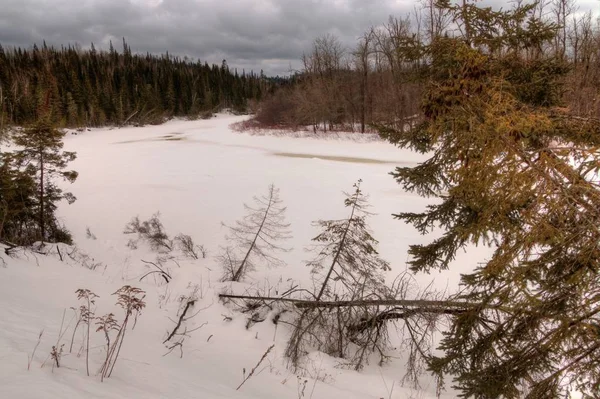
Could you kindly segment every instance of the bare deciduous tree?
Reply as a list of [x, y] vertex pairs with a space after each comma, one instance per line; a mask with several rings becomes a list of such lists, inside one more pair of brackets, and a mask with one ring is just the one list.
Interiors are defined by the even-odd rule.
[[364, 35], [360, 40], [354, 53], [356, 70], [360, 73], [360, 78], [359, 88], [360, 94], [360, 115], [361, 133], [364, 133], [367, 121], [367, 107], [369, 96], [369, 84], [368, 80], [371, 68], [370, 56], [373, 51], [373, 36], [371, 32]]

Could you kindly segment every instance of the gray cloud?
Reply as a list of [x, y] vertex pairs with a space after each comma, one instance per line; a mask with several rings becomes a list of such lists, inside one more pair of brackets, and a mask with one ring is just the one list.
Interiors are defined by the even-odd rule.
[[50, 45], [79, 44], [86, 48], [92, 42], [98, 47], [107, 49], [110, 41], [119, 49], [122, 36], [135, 52], [168, 53], [216, 63], [226, 58], [231, 67], [259, 70], [263, 69], [267, 74], [284, 74], [290, 67], [299, 68], [301, 54], [308, 50], [314, 37], [328, 33], [336, 34], [344, 44], [351, 45], [370, 25], [384, 22], [390, 14], [401, 15], [413, 8], [410, 2], [389, 0], [158, 0], [0, 0], [0, 44], [29, 47], [44, 40]]
[[[301, 53], [309, 50], [312, 41], [318, 36], [328, 33], [336, 35], [345, 46], [352, 46], [369, 26], [384, 23], [390, 15], [403, 16], [414, 9], [414, 0], [0, 0], [0, 44], [28, 47], [45, 39], [49, 45], [79, 44], [86, 48], [92, 42], [99, 48], [107, 49], [111, 39], [116, 48], [120, 48], [121, 37], [125, 37], [134, 52], [168, 53], [216, 63], [226, 58], [230, 67], [258, 71], [262, 69], [268, 74], [285, 74], [290, 68], [299, 69]], [[590, 0], [581, 0], [586, 9]]]

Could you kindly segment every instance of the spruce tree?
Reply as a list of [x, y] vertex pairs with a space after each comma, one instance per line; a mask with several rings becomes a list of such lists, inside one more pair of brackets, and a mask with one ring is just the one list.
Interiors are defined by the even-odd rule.
[[[371, 293], [381, 293], [385, 292], [383, 272], [390, 270], [389, 264], [380, 258], [376, 249], [378, 242], [371, 234], [367, 224], [367, 219], [369, 215], [367, 198], [360, 188], [361, 179], [354, 186], [354, 193], [346, 193], [345, 206], [350, 209], [348, 218], [340, 220], [319, 220], [314, 224], [323, 230], [313, 240], [315, 246], [311, 249], [317, 254], [316, 258], [308, 263], [312, 274], [319, 276], [320, 287], [316, 293], [315, 300], [320, 301], [326, 296], [331, 298], [333, 294], [340, 295], [347, 295], [348, 299], [355, 300]], [[332, 286], [334, 282], [341, 285], [342, 289], [336, 292]]]
[[429, 159], [415, 167], [397, 168], [392, 174], [406, 190], [428, 197], [438, 197], [440, 202], [419, 213], [399, 213], [396, 217], [413, 225], [424, 235], [439, 225], [445, 232], [429, 244], [410, 246], [411, 269], [424, 272], [449, 268], [458, 251], [471, 244], [488, 245], [494, 250], [491, 258], [463, 277], [460, 293], [454, 299], [480, 303], [478, 307], [455, 315], [440, 345], [444, 355], [430, 359], [430, 369], [439, 375], [451, 374], [463, 397], [492, 398], [539, 398], [564, 397], [572, 389], [594, 398], [600, 390], [600, 208], [600, 196], [596, 174], [600, 167], [600, 128], [597, 120], [572, 117], [559, 103], [562, 78], [566, 70], [560, 61], [544, 54], [543, 49], [554, 29], [533, 17], [530, 6], [507, 12], [494, 12], [466, 3], [452, 9], [456, 22], [468, 28], [463, 38], [438, 38], [431, 46], [431, 71], [423, 100], [421, 125], [406, 134], [385, 128], [383, 134], [396, 144], [430, 154]]
[[[245, 108], [250, 98], [259, 99], [261, 90], [274, 85], [267, 80], [254, 75], [247, 76], [234, 74], [230, 69], [198, 62], [194, 63], [185, 58], [133, 54], [127, 44], [123, 42], [123, 53], [119, 54], [111, 44], [109, 51], [98, 51], [93, 47], [89, 50], [79, 50], [70, 46], [57, 49], [45, 45], [40, 49], [34, 45], [32, 50], [17, 48], [4, 49], [0, 45], [0, 128], [9, 124], [24, 126], [35, 122], [40, 115], [51, 114], [53, 123], [59, 126], [95, 126], [107, 124], [121, 124], [126, 120], [132, 124], [160, 123], [170, 116], [188, 116], [194, 118], [206, 111], [214, 112], [232, 104]], [[245, 90], [241, 89], [243, 81], [249, 85]]]
[[[372, 235], [367, 222], [369, 214], [367, 197], [360, 189], [361, 179], [354, 186], [354, 192], [345, 194], [344, 205], [348, 208], [349, 216], [340, 220], [319, 220], [314, 224], [322, 230], [313, 240], [314, 245], [311, 249], [317, 256], [307, 264], [316, 278], [316, 287], [312, 297], [315, 302], [330, 301], [358, 301], [372, 299], [389, 299], [393, 297], [392, 290], [385, 285], [384, 273], [390, 270], [389, 264], [379, 256], [377, 249], [378, 242]], [[378, 322], [373, 322], [363, 329], [358, 326], [376, 318], [377, 309], [358, 305], [353, 307], [338, 308], [333, 311], [325, 311], [321, 308], [308, 308], [301, 312], [293, 323], [295, 327], [287, 345], [286, 354], [294, 366], [298, 366], [309, 344], [331, 355], [347, 359], [347, 364], [358, 370], [364, 366], [370, 353], [378, 351], [384, 361], [384, 351], [387, 347], [387, 332]]]

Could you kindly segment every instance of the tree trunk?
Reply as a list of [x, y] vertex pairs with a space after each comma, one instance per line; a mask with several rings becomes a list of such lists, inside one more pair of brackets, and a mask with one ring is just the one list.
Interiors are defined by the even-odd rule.
[[316, 298], [316, 301], [320, 301], [321, 298], [324, 293], [325, 289], [340, 255], [341, 252], [344, 247], [345, 241], [356, 207], [356, 201], [352, 208], [351, 214], [348, 220], [346, 228], [341, 239], [335, 255], [329, 270], [324, 280], [321, 288]]
[[241, 277], [249, 256], [252, 251], [261, 232], [268, 215], [270, 209], [273, 202], [273, 190], [271, 187], [269, 198], [269, 202], [263, 218], [258, 230], [244, 258], [239, 267], [235, 273], [232, 279], [234, 281], [238, 281]]
[[44, 208], [44, 201], [45, 203], [44, 196], [44, 154], [40, 150], [40, 208], [39, 221], [41, 233], [41, 241], [43, 245], [46, 235], [45, 232]]
[[[367, 98], [368, 82], [368, 55], [365, 55], [365, 58], [363, 60], [363, 75], [361, 91], [361, 133], [365, 133], [366, 117]], [[364, 50], [367, 51], [367, 49]]]
[[[407, 308], [430, 309], [438, 314], [441, 309], [470, 309], [482, 306], [481, 304], [472, 302], [458, 301], [430, 300], [393, 299], [371, 300], [355, 300], [327, 301], [309, 300], [275, 297], [269, 297], [225, 294], [219, 294], [219, 298], [255, 300], [293, 303], [294, 307], [307, 309], [312, 308], [333, 308], [344, 307], [367, 306], [391, 306]], [[493, 305], [486, 305], [485, 308], [500, 308]]]

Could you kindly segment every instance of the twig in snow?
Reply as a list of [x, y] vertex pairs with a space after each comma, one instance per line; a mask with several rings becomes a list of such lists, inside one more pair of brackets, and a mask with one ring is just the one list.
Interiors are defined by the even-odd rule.
[[140, 281], [144, 278], [151, 274], [155, 273], [159, 273], [166, 283], [169, 283], [172, 278], [169, 273], [168, 273], [157, 264], [152, 262], [146, 261], [142, 259], [141, 261], [146, 264], [152, 265], [158, 269], [159, 270], [153, 270], [143, 275], [139, 280]]
[[268, 355], [275, 345], [271, 345], [266, 351], [261, 358], [254, 368], [251, 371], [244, 379], [240, 385], [235, 389], [238, 390], [243, 386], [246, 381], [252, 377], [257, 369], [265, 359]]
[[35, 353], [41, 341], [41, 340], [44, 330], [42, 329], [39, 334], [37, 342], [32, 352], [31, 357], [28, 358], [28, 364], [27, 369], [29, 372], [30, 368], [30, 367], [35, 355]]
[[193, 299], [188, 301], [177, 322], [175, 327], [165, 340], [164, 339], [163, 344], [172, 339], [176, 334], [182, 323], [185, 319], [185, 315], [186, 315], [190, 307], [194, 305], [196, 301], [197, 300]]

